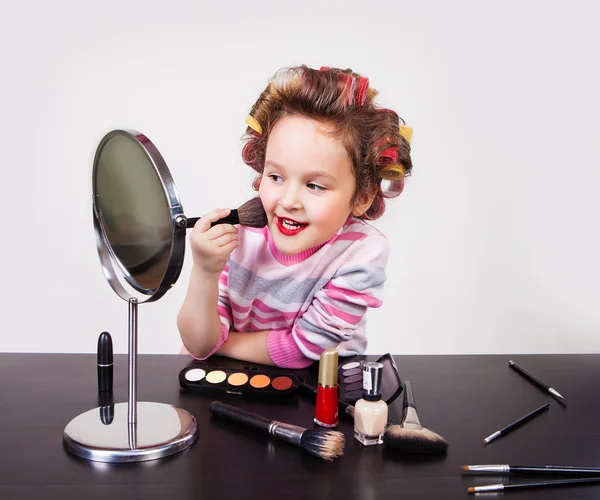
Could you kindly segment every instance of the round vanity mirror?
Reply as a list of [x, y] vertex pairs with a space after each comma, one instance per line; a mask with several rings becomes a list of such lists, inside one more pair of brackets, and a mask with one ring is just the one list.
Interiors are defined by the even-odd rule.
[[136, 131], [115, 130], [109, 133], [101, 140], [95, 155], [92, 178], [93, 194], [93, 212], [98, 250], [106, 278], [118, 295], [128, 301], [132, 295], [137, 295], [140, 302], [156, 300], [172, 287], [180, 273], [184, 258], [186, 225], [182, 207], [172, 178], [164, 160], [158, 150], [146, 136]]
[[[186, 229], [188, 225], [171, 176], [165, 162], [157, 149], [147, 137], [136, 131], [114, 130], [106, 135], [98, 145], [94, 161], [92, 177], [93, 193], [93, 215], [97, 247], [104, 274], [114, 291], [128, 303], [128, 402], [110, 403], [83, 413], [71, 420], [63, 432], [63, 443], [66, 450], [81, 458], [103, 462], [136, 462], [157, 459], [176, 453], [190, 446], [198, 437], [197, 421], [188, 411], [167, 404], [137, 401], [137, 363], [138, 303], [155, 301], [175, 284], [183, 265]], [[103, 399], [111, 400], [112, 395], [103, 394]]]

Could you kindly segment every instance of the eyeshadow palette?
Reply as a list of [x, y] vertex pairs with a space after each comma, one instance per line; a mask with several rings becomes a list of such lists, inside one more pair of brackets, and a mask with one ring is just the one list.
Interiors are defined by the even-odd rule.
[[[363, 377], [362, 373], [363, 365], [367, 360], [362, 359], [354, 361], [348, 361], [340, 365], [338, 369], [338, 380], [340, 391], [339, 398], [350, 404], [353, 404], [362, 397]], [[384, 365], [382, 379], [382, 398], [386, 403], [390, 404], [403, 392], [403, 386], [395, 363], [392, 356], [388, 353], [376, 360]]]
[[223, 393], [238, 395], [286, 398], [294, 396], [301, 382], [299, 378], [293, 375], [273, 373], [267, 371], [239, 369], [228, 367], [222, 367], [195, 362], [182, 370], [179, 375], [179, 382], [181, 387], [186, 390], [216, 394]]

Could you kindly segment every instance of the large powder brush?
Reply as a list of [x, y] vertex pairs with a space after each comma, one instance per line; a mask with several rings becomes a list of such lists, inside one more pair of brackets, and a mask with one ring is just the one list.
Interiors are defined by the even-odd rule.
[[[407, 454], [436, 455], [442, 455], [447, 452], [448, 444], [446, 440], [438, 434], [428, 429], [421, 426], [417, 415], [411, 386], [409, 381], [404, 382], [405, 400], [405, 406], [403, 419], [401, 424], [393, 423], [388, 423], [384, 435], [384, 444], [389, 448]], [[339, 406], [349, 417], [354, 418], [355, 412], [355, 407], [341, 400], [339, 400]]]
[[307, 429], [294, 425], [274, 420], [270, 420], [264, 417], [218, 401], [214, 401], [208, 406], [212, 414], [239, 424], [256, 429], [301, 448], [306, 452], [328, 461], [336, 459], [343, 455], [345, 440], [343, 433], [327, 429]]
[[408, 454], [438, 455], [447, 453], [448, 444], [446, 440], [438, 434], [428, 429], [421, 426], [416, 410], [411, 384], [409, 381], [404, 381], [405, 405], [402, 423], [389, 425], [385, 434], [385, 441], [389, 447]]
[[[218, 220], [212, 223], [211, 226], [226, 223], [235, 225], [240, 224], [244, 226], [255, 228], [264, 228], [267, 224], [267, 217], [259, 196], [251, 199], [236, 209], [232, 209], [229, 215]], [[192, 217], [187, 219], [187, 228], [192, 228], [201, 217]]]

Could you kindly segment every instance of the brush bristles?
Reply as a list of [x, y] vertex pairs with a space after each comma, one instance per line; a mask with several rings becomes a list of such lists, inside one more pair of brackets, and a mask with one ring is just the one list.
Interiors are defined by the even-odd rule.
[[344, 434], [340, 432], [326, 429], [308, 429], [302, 433], [301, 440], [301, 445], [304, 450], [327, 461], [331, 461], [343, 455], [345, 442]]
[[264, 228], [267, 224], [267, 217], [261, 201], [259, 197], [255, 197], [245, 203], [238, 208], [238, 217], [241, 225], [256, 228]]
[[390, 447], [405, 453], [430, 455], [441, 454], [445, 454], [448, 447], [447, 441], [441, 436], [436, 433], [425, 428], [418, 430], [405, 428], [400, 425], [390, 425], [386, 431], [385, 436], [385, 443]]

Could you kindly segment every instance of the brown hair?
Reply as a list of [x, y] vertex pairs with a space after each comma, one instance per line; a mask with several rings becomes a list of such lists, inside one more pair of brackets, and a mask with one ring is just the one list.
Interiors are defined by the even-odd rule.
[[[303, 66], [281, 69], [271, 80], [250, 111], [252, 126], [248, 126], [245, 137], [247, 141], [242, 152], [243, 161], [261, 175], [264, 168], [266, 147], [270, 132], [277, 121], [284, 116], [299, 115], [314, 119], [329, 125], [333, 133], [343, 144], [352, 162], [356, 186], [353, 203], [363, 194], [374, 195], [372, 204], [360, 218], [370, 220], [378, 219], [385, 210], [385, 198], [394, 198], [402, 192], [405, 176], [410, 175], [412, 168], [409, 142], [399, 134], [400, 123], [405, 124], [394, 111], [379, 107], [373, 101], [378, 92], [368, 86], [368, 80], [349, 69], [325, 68], [317, 70]], [[252, 183], [256, 190], [260, 178]]]

